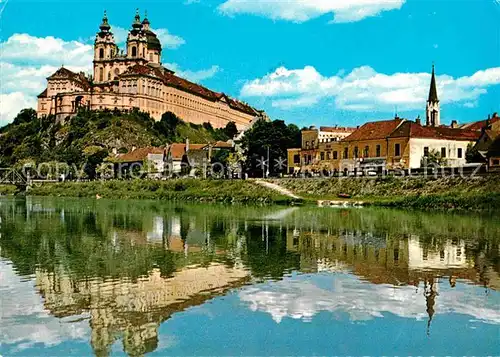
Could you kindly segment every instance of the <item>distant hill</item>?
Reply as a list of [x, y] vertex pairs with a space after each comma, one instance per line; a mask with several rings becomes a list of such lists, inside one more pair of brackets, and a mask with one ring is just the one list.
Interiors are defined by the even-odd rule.
[[184, 122], [174, 114], [170, 112], [165, 113], [159, 122], [154, 121], [147, 113], [136, 111], [130, 113], [105, 111], [82, 111], [63, 124], [57, 123], [54, 117], [50, 116], [43, 119], [37, 119], [34, 109], [24, 109], [16, 117], [12, 123], [0, 128], [0, 167], [22, 166], [25, 162], [33, 162], [37, 163], [54, 161], [80, 165], [86, 162], [100, 163], [114, 149], [124, 153], [130, 151], [133, 147], [154, 146], [160, 146], [175, 142], [184, 142], [187, 138], [192, 143], [205, 143], [221, 140], [225, 141], [234, 136], [237, 131], [234, 123], [230, 123], [223, 129], [213, 129], [210, 124], [196, 125]]

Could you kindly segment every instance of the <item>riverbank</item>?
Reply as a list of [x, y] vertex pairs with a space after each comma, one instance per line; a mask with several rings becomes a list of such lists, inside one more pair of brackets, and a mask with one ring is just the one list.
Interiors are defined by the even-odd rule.
[[149, 180], [121, 181], [68, 182], [60, 183], [49, 183], [38, 186], [34, 186], [30, 189], [29, 194], [35, 196], [74, 197], [86, 197], [93, 198], [97, 196], [112, 199], [151, 199], [192, 202], [212, 202], [266, 204], [291, 204], [298, 201], [292, 198], [270, 189], [257, 184], [251, 181], [239, 180], [208, 180], [186, 179], [174, 179], [165, 181]]
[[0, 196], [12, 196], [16, 194], [17, 193], [17, 189], [16, 186], [12, 185], [6, 185], [0, 184]]
[[288, 179], [268, 180], [279, 185], [302, 197], [307, 201], [328, 200], [338, 200], [341, 193], [352, 197], [345, 201], [363, 201], [365, 205], [406, 208], [450, 210], [500, 210], [500, 175], [489, 175], [487, 176], [467, 177], [423, 178], [400, 178], [396, 177], [374, 178], [334, 178]]

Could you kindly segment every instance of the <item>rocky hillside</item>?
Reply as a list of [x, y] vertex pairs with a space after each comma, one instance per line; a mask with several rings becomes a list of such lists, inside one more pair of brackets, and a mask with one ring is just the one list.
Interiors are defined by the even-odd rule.
[[225, 129], [213, 129], [210, 124], [196, 125], [186, 123], [171, 113], [165, 113], [161, 121], [156, 122], [146, 113], [138, 112], [126, 113], [106, 111], [83, 111], [63, 124], [57, 123], [53, 117], [37, 119], [35, 110], [27, 109], [20, 112], [12, 123], [0, 129], [0, 167], [22, 166], [25, 162], [33, 162], [38, 163], [56, 161], [70, 164], [81, 164], [87, 162], [97, 163], [107, 156], [114, 148], [121, 152], [127, 152], [134, 147], [141, 147], [150, 145], [159, 146], [174, 142], [182, 142], [188, 139], [193, 143], [205, 143], [218, 140], [227, 140], [237, 132], [234, 123], [229, 123]]

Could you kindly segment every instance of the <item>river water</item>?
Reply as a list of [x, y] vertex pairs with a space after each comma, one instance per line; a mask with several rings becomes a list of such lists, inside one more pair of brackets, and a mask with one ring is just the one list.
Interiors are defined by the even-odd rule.
[[463, 215], [372, 209], [303, 208], [190, 205], [144, 201], [122, 201], [29, 198], [22, 200], [0, 199], [0, 356], [171, 355], [500, 355], [500, 220], [494, 215]]

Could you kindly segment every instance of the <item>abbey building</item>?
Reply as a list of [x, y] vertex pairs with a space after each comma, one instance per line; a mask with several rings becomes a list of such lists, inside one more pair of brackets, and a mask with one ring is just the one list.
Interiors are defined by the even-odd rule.
[[149, 113], [154, 119], [159, 120], [164, 112], [171, 111], [187, 122], [198, 124], [209, 122], [214, 128], [223, 127], [232, 120], [240, 130], [249, 126], [251, 121], [259, 117], [267, 118], [265, 113], [230, 97], [225, 94], [214, 91], [175, 75], [174, 71], [165, 68], [161, 63], [162, 47], [160, 41], [150, 27], [150, 23], [146, 16], [142, 21], [137, 12], [128, 35], [125, 51], [119, 51], [105, 13], [95, 39], [94, 48], [93, 76], [88, 77], [83, 73], [75, 73], [63, 67], [47, 78], [48, 86], [38, 97], [38, 116], [54, 115], [60, 120], [73, 115], [82, 107], [94, 110], [110, 109], [127, 110], [137, 109]]

